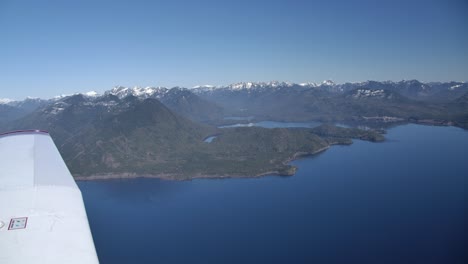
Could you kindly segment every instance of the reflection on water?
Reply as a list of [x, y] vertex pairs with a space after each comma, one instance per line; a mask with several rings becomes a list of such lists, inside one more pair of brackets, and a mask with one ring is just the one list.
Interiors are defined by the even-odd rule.
[[204, 142], [209, 143], [210, 143], [218, 136], [209, 136], [211, 137], [207, 137], [204, 141]]

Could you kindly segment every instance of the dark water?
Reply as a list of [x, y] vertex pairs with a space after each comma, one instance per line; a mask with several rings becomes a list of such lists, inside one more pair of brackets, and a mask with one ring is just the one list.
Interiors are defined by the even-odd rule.
[[319, 155], [293, 162], [299, 167], [297, 175], [290, 177], [267, 177], [255, 179], [200, 180], [178, 182], [149, 179], [78, 182], [85, 200], [90, 223], [101, 263], [464, 263], [467, 234], [467, 222], [468, 132], [452, 127], [436, 127], [407, 125], [390, 129], [385, 143], [356, 142], [351, 146], [336, 146]]

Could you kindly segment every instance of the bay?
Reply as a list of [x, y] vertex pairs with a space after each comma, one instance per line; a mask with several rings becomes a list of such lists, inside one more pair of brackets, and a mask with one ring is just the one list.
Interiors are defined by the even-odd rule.
[[292, 162], [299, 168], [297, 175], [290, 177], [269, 176], [261, 178], [239, 179], [200, 179], [182, 182], [143, 178], [128, 180], [88, 181], [78, 182], [85, 202], [91, 228], [101, 263], [462, 263], [465, 258], [467, 212], [466, 195], [468, 163], [468, 133], [460, 128], [405, 125], [390, 129], [383, 144], [357, 141], [351, 146], [335, 146], [321, 154]]

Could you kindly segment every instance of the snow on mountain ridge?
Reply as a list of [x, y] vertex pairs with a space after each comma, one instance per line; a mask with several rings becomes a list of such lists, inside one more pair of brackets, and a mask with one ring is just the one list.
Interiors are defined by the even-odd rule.
[[[467, 82], [421, 82], [417, 80], [385, 81], [374, 81], [350, 82], [338, 84], [330, 80], [325, 80], [320, 83], [310, 82], [295, 83], [275, 81], [265, 82], [240, 82], [227, 85], [223, 85], [217, 86], [208, 84], [195, 86], [190, 90], [198, 94], [207, 92], [208, 93], [213, 92], [219, 89], [236, 91], [245, 90], [293, 87], [312, 88], [322, 88], [336, 92], [342, 92], [353, 87], [366, 88], [371, 85], [379, 84], [408, 87], [419, 85], [423, 92], [435, 86], [443, 84], [451, 84], [446, 88], [450, 91], [458, 90], [465, 86]], [[105, 95], [114, 95], [121, 99], [131, 95], [143, 99], [150, 98], [162, 98], [171, 89], [183, 89], [176, 87], [171, 88], [161, 87], [154, 87], [150, 86], [146, 87], [132, 87], [116, 86], [111, 89], [106, 91], [102, 94], [92, 91], [82, 93], [66, 94], [59, 95], [49, 99], [44, 99], [29, 97], [22, 100], [15, 100], [6, 98], [0, 99], [0, 104], [13, 106], [24, 101], [31, 100], [58, 101], [66, 97], [80, 94], [90, 99], [99, 98]]]
[[140, 87], [136, 86], [132, 88], [125, 87], [121, 86], [117, 86], [110, 90], [105, 92], [105, 95], [109, 94], [114, 95], [120, 98], [121, 99], [126, 97], [130, 95], [137, 97], [144, 98], [154, 97], [158, 98], [164, 95], [169, 89], [165, 87]]
[[90, 91], [82, 94], [85, 95], [89, 97], [97, 97], [100, 95], [95, 91]]
[[336, 85], [335, 82], [334, 82], [331, 80], [324, 80], [321, 84], [321, 85], [332, 86]]
[[231, 84], [227, 86], [219, 88], [226, 88], [234, 90], [239, 90], [257, 88], [261, 88], [274, 87], [272, 88], [281, 87], [291, 87], [295, 84], [294, 83], [284, 82], [274, 81], [270, 81], [272, 82], [242, 82]]
[[210, 89], [212, 88], [216, 88], [216, 86], [214, 85], [197, 85], [191, 88], [195, 89], [204, 88]]
[[307, 82], [303, 83], [299, 83], [298, 85], [302, 87], [316, 87], [318, 86], [317, 83], [313, 82]]
[[14, 102], [16, 101], [11, 99], [5, 98], [0, 98], [0, 104], [8, 104]]
[[375, 90], [367, 89], [357, 89], [352, 96], [354, 98], [358, 98], [373, 97], [377, 97], [381, 98], [385, 97], [385, 91], [382, 89]]
[[337, 84], [330, 80], [326, 80], [319, 84], [312, 82], [305, 82], [301, 83], [283, 82], [278, 81], [262, 82], [240, 82], [222, 86], [204, 85], [197, 85], [192, 88], [198, 91], [212, 91], [216, 89], [242, 90], [256, 89], [285, 87], [289, 87], [298, 86], [311, 88], [323, 86], [336, 86]]
[[448, 88], [450, 90], [454, 90], [458, 88], [463, 86], [463, 84], [457, 84], [459, 85], [454, 85]]

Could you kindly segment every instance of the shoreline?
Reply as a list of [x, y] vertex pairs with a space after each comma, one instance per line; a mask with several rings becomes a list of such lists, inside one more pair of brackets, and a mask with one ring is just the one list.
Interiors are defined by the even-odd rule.
[[[210, 175], [196, 174], [189, 178], [179, 178], [181, 174], [166, 173], [154, 174], [121, 173], [98, 174], [87, 176], [75, 176], [73, 177], [75, 181], [94, 181], [105, 180], [126, 179], [147, 178], [167, 180], [178, 181], [183, 181], [195, 179], [217, 179], [240, 178], [258, 178], [266, 176], [282, 176], [287, 177], [295, 175], [297, 167], [292, 166], [294, 169], [294, 173], [290, 175], [286, 175], [282, 174], [279, 170], [275, 170], [258, 173], [254, 175], [241, 175], [237, 174], [217, 175]], [[331, 144], [319, 149], [311, 152], [298, 152], [294, 153], [291, 157], [282, 162], [283, 165], [287, 165], [292, 161], [311, 156], [321, 153], [328, 149], [332, 146]]]

